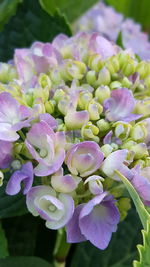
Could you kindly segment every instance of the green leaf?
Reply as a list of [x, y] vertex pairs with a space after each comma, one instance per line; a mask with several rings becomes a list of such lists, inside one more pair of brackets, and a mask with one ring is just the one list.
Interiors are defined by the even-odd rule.
[[15, 14], [19, 3], [23, 1], [21, 0], [3, 0], [1, 1], [0, 2], [0, 30], [2, 29], [4, 24], [8, 21], [11, 16]]
[[9, 257], [5, 259], [1, 259], [0, 262], [0, 267], [13, 267], [11, 266], [16, 267], [51, 267], [53, 266], [49, 264], [49, 263], [42, 259], [37, 257], [23, 257], [19, 256], [21, 257]]
[[137, 246], [140, 256], [140, 261], [134, 261], [133, 264], [134, 267], [149, 267], [150, 265], [150, 222], [148, 222], [147, 226], [147, 230], [142, 230], [143, 240], [143, 245], [139, 245]]
[[60, 9], [62, 13], [64, 13], [69, 21], [70, 22], [72, 22], [85, 12], [93, 5], [97, 2], [99, 1], [97, 0], [87, 0], [89, 1], [81, 0], [44, 0], [39, 0], [40, 4], [41, 4], [42, 8], [50, 14], [54, 14], [55, 10], [58, 8]]
[[7, 178], [5, 178], [4, 181], [4, 183], [2, 187], [0, 187], [0, 218], [7, 218], [9, 217], [22, 215], [28, 212], [26, 206], [25, 201], [25, 197], [20, 193], [14, 196], [12, 196], [6, 195], [5, 190], [7, 182]]
[[0, 259], [5, 258], [9, 255], [8, 250], [8, 246], [7, 241], [4, 230], [3, 229], [1, 223], [0, 224]]
[[128, 179], [122, 175], [119, 171], [115, 170], [117, 171], [115, 171], [116, 173], [125, 185], [134, 203], [139, 216], [142, 224], [145, 230], [146, 230], [147, 226], [147, 221], [150, 221], [150, 215], [147, 211], [145, 207], [138, 194]]
[[133, 208], [129, 213], [126, 219], [118, 225], [117, 231], [113, 235], [109, 245], [104, 251], [98, 249], [88, 242], [84, 242], [79, 244], [77, 244], [74, 255], [72, 257], [70, 267], [82, 267], [84, 266], [89, 267], [93, 266], [94, 267], [127, 267], [132, 266], [132, 263], [136, 256], [137, 251], [136, 250], [136, 244], [141, 242], [140, 229], [141, 231], [141, 224], [136, 212]]
[[116, 43], [116, 44], [122, 48], [123, 49], [124, 49], [122, 37], [122, 32], [120, 31], [117, 38]]
[[55, 16], [51, 16], [41, 8], [40, 3], [36, 0], [26, 0], [19, 7], [16, 15], [11, 18], [9, 22], [4, 29], [0, 34], [0, 60], [5, 61], [13, 57], [14, 49], [17, 47], [26, 47], [31, 45], [35, 41], [50, 42], [58, 34], [62, 32], [68, 35], [71, 35], [71, 31], [67, 22], [65, 18], [56, 11]]

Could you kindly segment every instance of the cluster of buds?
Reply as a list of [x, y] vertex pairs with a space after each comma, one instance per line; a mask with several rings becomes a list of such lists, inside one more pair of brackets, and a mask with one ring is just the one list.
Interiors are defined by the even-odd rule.
[[150, 44], [148, 34], [144, 32], [142, 32], [141, 25], [129, 18], [125, 18], [122, 14], [115, 11], [115, 9], [110, 6], [106, 6], [101, 0], [100, 2], [90, 9], [80, 18], [76, 21], [73, 27], [75, 33], [80, 31], [89, 32], [87, 33], [97, 32], [112, 41], [116, 42], [120, 31], [122, 34], [122, 43], [125, 49], [130, 48], [144, 60], [150, 59]]
[[22, 191], [25, 196], [28, 210], [35, 216], [39, 216], [46, 221], [46, 226], [50, 229], [57, 229], [65, 227], [67, 234], [67, 241], [71, 243], [87, 240], [100, 249], [104, 249], [108, 246], [112, 233], [116, 231], [119, 221], [124, 219], [130, 207], [130, 200], [126, 195], [125, 188], [117, 174], [116, 170], [128, 178], [139, 194], [145, 205], [150, 205], [150, 157], [149, 152], [150, 136], [149, 132], [150, 126], [150, 62], [141, 61], [133, 54], [116, 46], [98, 34], [88, 34], [82, 33], [70, 38], [64, 35], [59, 35], [50, 43], [35, 42], [29, 49], [16, 49], [13, 60], [7, 64], [0, 63], [0, 138], [1, 150], [0, 155], [1, 181], [6, 178], [2, 175], [8, 172], [10, 176], [6, 188], [6, 194], [14, 195]]

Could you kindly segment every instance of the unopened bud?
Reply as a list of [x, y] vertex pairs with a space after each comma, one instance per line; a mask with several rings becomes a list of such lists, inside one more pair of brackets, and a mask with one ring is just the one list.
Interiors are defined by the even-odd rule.
[[141, 61], [141, 63], [140, 61], [136, 67], [136, 72], [138, 72], [140, 76], [140, 79], [143, 79], [147, 77], [148, 75], [149, 70], [147, 62]]
[[100, 70], [103, 66], [103, 61], [102, 63], [101, 56], [99, 54], [95, 54], [90, 56], [89, 55], [88, 66], [91, 70], [97, 71], [96, 72], [100, 71]]
[[56, 104], [55, 100], [48, 100], [50, 101], [46, 101], [45, 105], [45, 109], [47, 113], [51, 114], [54, 113]]
[[147, 131], [145, 125], [145, 123], [141, 123], [143, 122], [139, 123], [138, 123], [134, 125], [132, 129], [130, 134], [131, 138], [135, 141], [144, 141], [144, 139], [147, 135]]
[[49, 91], [51, 88], [51, 86], [52, 84], [49, 76], [43, 73], [42, 72], [39, 76], [38, 80], [39, 84], [42, 88], [48, 87]]
[[104, 132], [109, 130], [110, 129], [110, 125], [109, 122], [104, 120], [105, 119], [101, 119], [95, 123], [97, 124], [97, 125], [100, 131], [100, 132]]
[[147, 147], [145, 143], [141, 143], [137, 144], [132, 147], [131, 146], [131, 150], [135, 153], [134, 158], [135, 159], [140, 159], [144, 157], [149, 155], [148, 152]]
[[112, 125], [115, 127], [115, 136], [123, 140], [127, 139], [130, 133], [132, 127], [131, 124], [123, 122], [117, 122]]
[[87, 72], [86, 77], [87, 83], [91, 85], [91, 86], [95, 86], [96, 78], [97, 80], [96, 76], [96, 72], [93, 70], [91, 70]]
[[82, 126], [81, 133], [82, 138], [84, 138], [86, 140], [92, 140], [98, 143], [99, 141], [99, 137], [97, 136], [99, 132], [98, 126], [97, 128], [96, 126], [92, 124], [93, 123], [89, 121], [89, 122]]
[[87, 109], [89, 103], [92, 99], [93, 97], [92, 93], [83, 91], [84, 92], [81, 92], [79, 96], [78, 103], [79, 108], [85, 110], [83, 109]]
[[105, 85], [109, 85], [109, 84], [111, 80], [111, 78], [109, 70], [105, 67], [103, 67], [100, 71], [98, 75], [98, 78], [96, 82], [96, 86]]
[[104, 154], [105, 158], [106, 157], [110, 154], [111, 154], [111, 153], [113, 150], [112, 146], [108, 144], [104, 144], [106, 145], [101, 146], [101, 150]]
[[130, 59], [130, 61], [128, 61], [126, 65], [123, 66], [122, 71], [124, 75], [128, 77], [128, 76], [132, 75], [135, 71], [135, 65], [134, 61]]
[[106, 99], [110, 97], [110, 88], [107, 86], [101, 86], [97, 88], [95, 92], [95, 95], [98, 101], [98, 102], [102, 104], [104, 101]]
[[88, 106], [88, 113], [89, 111], [90, 120], [98, 120], [100, 118], [100, 114], [101, 114], [103, 110], [103, 106], [97, 102], [93, 99], [94, 100], [91, 100]]
[[112, 83], [111, 81], [110, 88], [111, 90], [118, 89], [116, 88], [121, 88], [122, 86], [122, 84], [118, 81], [113, 81]]

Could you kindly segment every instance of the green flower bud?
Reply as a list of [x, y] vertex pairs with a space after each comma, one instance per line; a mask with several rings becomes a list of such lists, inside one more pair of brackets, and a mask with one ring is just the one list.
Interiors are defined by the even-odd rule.
[[4, 175], [2, 171], [0, 169], [0, 187], [3, 185]]
[[54, 94], [53, 98], [57, 103], [64, 97], [65, 97], [66, 94], [65, 93], [62, 89], [57, 89]]
[[87, 83], [91, 85], [91, 86], [95, 86], [96, 78], [97, 80], [96, 76], [96, 72], [93, 70], [91, 70], [87, 72], [86, 77]]
[[101, 86], [97, 88], [95, 92], [95, 95], [98, 101], [98, 102], [102, 104], [104, 101], [106, 99], [110, 97], [110, 88], [107, 86]]
[[134, 61], [130, 59], [127, 63], [127, 64], [124, 65], [122, 69], [122, 71], [125, 76], [129, 76], [133, 74], [135, 71], [135, 65]]
[[32, 91], [31, 93], [29, 93], [23, 94], [23, 98], [28, 106], [32, 107], [33, 105], [34, 99]]
[[125, 197], [121, 198], [118, 200], [116, 204], [119, 210], [121, 216], [120, 220], [121, 218], [121, 221], [123, 221], [127, 215], [128, 212], [131, 208], [131, 200], [128, 198], [123, 198]]
[[145, 161], [141, 159], [137, 160], [135, 160], [132, 164], [133, 167], [137, 165], [140, 165], [142, 167], [140, 168], [145, 168]]
[[137, 144], [136, 142], [130, 139], [129, 139], [125, 141], [121, 146], [122, 149], [126, 149], [130, 150], [131, 148]]
[[5, 83], [9, 83], [7, 82], [13, 81], [13, 79], [17, 78], [17, 72], [15, 68], [11, 65], [6, 63], [0, 63], [0, 82]]
[[120, 64], [118, 59], [117, 56], [112, 56], [110, 60], [112, 64], [115, 71], [116, 72], [118, 72], [120, 68]]
[[101, 146], [101, 150], [104, 154], [105, 157], [107, 157], [113, 150], [112, 146], [108, 144], [104, 144], [106, 145]]
[[39, 84], [42, 88], [48, 87], [49, 91], [51, 88], [51, 86], [52, 84], [49, 76], [43, 73], [42, 72], [39, 76], [38, 80]]
[[117, 56], [119, 63], [121, 69], [125, 64], [126, 66], [128, 62], [131, 58], [131, 56], [124, 51], [123, 51], [117, 55]]
[[51, 70], [49, 75], [52, 82], [52, 83], [56, 84], [60, 84], [63, 79], [62, 78], [61, 73], [59, 69], [53, 69]]
[[132, 82], [126, 77], [124, 77], [121, 83], [122, 85], [122, 87], [129, 88], [132, 86]]
[[39, 88], [34, 88], [33, 93], [33, 97], [34, 99], [39, 98], [41, 98], [44, 103], [49, 99], [49, 88], [47, 87], [43, 88], [41, 87], [37, 87]]
[[131, 147], [131, 150], [135, 153], [134, 157], [135, 161], [137, 158], [137, 160], [149, 155], [148, 152], [147, 147], [145, 143], [140, 143], [138, 144], [137, 144]]
[[118, 145], [116, 143], [112, 143], [110, 144], [114, 152], [115, 151], [118, 149]]
[[24, 143], [15, 143], [13, 149], [14, 154], [20, 154], [22, 149], [24, 145]]
[[101, 56], [99, 54], [95, 54], [90, 56], [89, 55], [88, 66], [91, 70], [93, 70], [97, 72], [103, 67], [103, 63], [101, 59]]
[[50, 101], [46, 101], [45, 105], [45, 109], [47, 113], [51, 114], [54, 113], [56, 104], [55, 100], [48, 100]]
[[98, 78], [95, 84], [96, 86], [105, 85], [109, 85], [109, 84], [111, 80], [111, 78], [109, 70], [105, 67], [103, 67], [100, 71], [98, 75]]
[[111, 81], [110, 88], [111, 90], [115, 89], [123, 87], [122, 86], [122, 84], [118, 81], [113, 81], [112, 83]]
[[88, 108], [88, 104], [89, 104], [93, 97], [92, 93], [90, 92], [88, 92], [82, 91], [79, 96], [78, 103], [79, 108], [85, 110], [83, 109], [87, 109]]
[[149, 72], [149, 68], [147, 62], [142, 61], [138, 63], [136, 67], [136, 72], [138, 72], [140, 76], [140, 79], [143, 79], [147, 77], [149, 73], [147, 72]]
[[142, 115], [145, 116], [150, 115], [150, 100], [148, 99], [144, 99], [146, 100], [139, 100], [137, 101], [134, 109], [134, 113], [140, 114], [144, 114]]
[[103, 106], [97, 102], [93, 99], [94, 100], [91, 100], [88, 106], [88, 110], [90, 118], [90, 120], [98, 120], [100, 117], [100, 115], [103, 111]]
[[130, 133], [132, 127], [131, 124], [123, 122], [117, 122], [112, 125], [115, 127], [115, 136], [123, 140], [127, 139]]
[[144, 141], [144, 140], [147, 135], [147, 131], [145, 125], [145, 123], [144, 122], [140, 122], [136, 124], [132, 127], [130, 135], [133, 140], [136, 141]]
[[92, 124], [93, 123], [89, 121], [89, 122], [82, 126], [81, 131], [81, 135], [83, 139], [88, 140], [92, 140], [98, 143], [99, 141], [99, 137], [97, 137], [97, 136], [99, 132], [98, 126], [97, 128], [96, 126]]
[[65, 95], [58, 103], [58, 110], [64, 115], [66, 115], [70, 104], [70, 97], [67, 95]]
[[105, 119], [101, 119], [95, 123], [97, 124], [97, 125], [100, 131], [100, 132], [104, 132], [109, 130], [110, 129], [110, 125], [109, 122], [104, 120]]
[[73, 79], [77, 79], [79, 80], [83, 78], [86, 72], [86, 66], [83, 62], [79, 61], [71, 60], [67, 60], [63, 66], [61, 70], [61, 74], [63, 78], [63, 79], [67, 81], [68, 80], [72, 81]]

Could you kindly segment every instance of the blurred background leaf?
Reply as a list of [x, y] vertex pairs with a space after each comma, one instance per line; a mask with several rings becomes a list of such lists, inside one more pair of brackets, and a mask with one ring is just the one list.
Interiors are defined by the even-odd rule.
[[15, 14], [19, 3], [20, 3], [24, 0], [1, 0], [0, 3], [0, 29], [1, 31], [4, 25], [9, 19], [11, 16]]
[[5, 259], [1, 259], [0, 262], [0, 266], [3, 267], [13, 267], [11, 266], [16, 267], [52, 267], [49, 263], [42, 259], [38, 257], [9, 257]]
[[123, 13], [126, 17], [130, 17], [141, 24], [144, 30], [150, 33], [150, 1], [148, 0], [122, 0], [118, 1], [114, 0], [105, 0], [105, 1], [108, 5], [112, 5], [117, 11]]
[[39, 0], [41, 5], [45, 11], [46, 11], [50, 14], [54, 14], [55, 11], [58, 7], [62, 13], [65, 14], [69, 22], [73, 22], [75, 20], [81, 15], [85, 12], [97, 2], [99, 2], [96, 0]]
[[135, 210], [133, 208], [129, 213], [129, 214], [126, 220], [119, 224], [117, 232], [113, 234], [113, 237], [107, 249], [103, 251], [101, 251], [93, 246], [88, 242], [84, 242], [77, 245], [75, 252], [72, 258], [70, 266], [72, 267], [76, 267], [76, 266], [80, 267], [84, 266], [89, 267], [93, 266], [96, 267], [127, 267], [132, 266], [132, 261], [136, 258], [137, 252], [136, 246], [138, 242], [141, 242], [141, 235], [140, 233], [141, 225]]
[[[25, 202], [25, 198], [21, 193], [17, 194], [19, 195], [13, 196], [6, 195], [5, 190], [7, 182], [7, 177], [5, 177], [4, 182], [2, 187], [0, 187], [0, 219], [4, 218], [8, 218], [14, 216], [16, 216], [24, 214], [28, 212], [26, 206]], [[10, 176], [10, 174], [7, 175]]]
[[7, 257], [9, 255], [8, 251], [8, 247], [7, 240], [5, 234], [5, 232], [2, 227], [2, 226], [0, 222], [0, 259]]
[[40, 3], [36, 0], [25, 0], [18, 8], [16, 15], [11, 18], [8, 23], [0, 34], [0, 61], [5, 61], [11, 59], [15, 48], [24, 47], [30, 46], [34, 41], [50, 42], [56, 35], [60, 33], [64, 33], [70, 36], [71, 32], [69, 25], [66, 20], [64, 16], [57, 11], [54, 16], [51, 16], [41, 8]]

